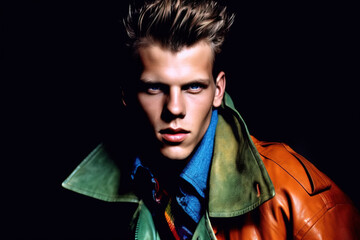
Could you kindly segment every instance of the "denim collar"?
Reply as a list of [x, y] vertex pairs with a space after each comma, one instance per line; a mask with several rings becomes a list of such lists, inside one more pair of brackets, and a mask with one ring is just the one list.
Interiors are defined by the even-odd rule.
[[217, 110], [213, 110], [210, 124], [198, 148], [189, 162], [185, 167], [183, 171], [179, 176], [191, 184], [202, 198], [205, 198], [205, 193], [206, 191], [209, 172], [213, 152], [214, 140], [216, 129], [218, 117]]

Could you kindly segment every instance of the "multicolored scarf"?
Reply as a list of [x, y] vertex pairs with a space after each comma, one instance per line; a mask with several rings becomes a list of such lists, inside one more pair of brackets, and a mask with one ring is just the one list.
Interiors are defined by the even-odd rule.
[[138, 188], [139, 193], [152, 213], [154, 221], [160, 234], [164, 236], [168, 239], [170, 234], [175, 239], [191, 239], [198, 223], [203, 215], [208, 176], [210, 167], [213, 150], [214, 140], [218, 116], [217, 110], [213, 110], [210, 124], [199, 146], [193, 156], [180, 175], [180, 181], [174, 194], [170, 194], [164, 189], [160, 185], [157, 179], [152, 173], [150, 169], [143, 165], [140, 159], [136, 158], [132, 175], [133, 180]]

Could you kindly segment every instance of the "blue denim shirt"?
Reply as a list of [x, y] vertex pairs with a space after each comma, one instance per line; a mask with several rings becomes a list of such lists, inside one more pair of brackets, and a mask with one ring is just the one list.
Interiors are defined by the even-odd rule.
[[[206, 194], [208, 178], [211, 162], [213, 152], [214, 140], [218, 118], [217, 110], [213, 110], [210, 124], [199, 146], [191, 159], [185, 167], [180, 175], [180, 178], [190, 184], [190, 185], [198, 194], [194, 194], [186, 188], [182, 187], [182, 185], [173, 187], [178, 187], [179, 189], [176, 199], [178, 203], [187, 214], [197, 223], [199, 222], [202, 216], [202, 203], [205, 198]], [[151, 182], [156, 183], [156, 180], [150, 169], [143, 165], [140, 159], [136, 158], [131, 176], [134, 180], [137, 171], [140, 166], [150, 172]], [[155, 199], [155, 188], [153, 191], [153, 196]]]

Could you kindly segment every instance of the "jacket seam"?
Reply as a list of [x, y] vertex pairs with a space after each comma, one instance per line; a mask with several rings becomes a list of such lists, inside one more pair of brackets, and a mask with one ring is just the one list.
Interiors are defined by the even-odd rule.
[[[324, 208], [320, 209], [323, 210], [323, 213], [311, 224], [308, 223], [316, 217], [316, 215], [320, 214], [320, 210], [315, 216], [309, 220], [307, 224], [306, 224], [300, 229], [296, 235], [297, 237], [298, 235], [302, 237], [299, 239], [303, 239], [313, 228], [316, 224], [317, 223], [331, 210], [336, 208], [337, 206], [342, 205], [350, 205], [347, 203], [337, 203], [330, 207], [325, 206]], [[309, 228], [301, 234], [300, 233], [301, 230], [306, 227], [307, 225]]]
[[319, 220], [320, 219], [324, 216], [329, 209], [325, 206], [322, 208], [317, 212], [296, 232], [295, 236], [301, 239], [303, 239], [303, 238]]
[[129, 202], [138, 203], [139, 201], [138, 199], [126, 198], [121, 197], [121, 196], [105, 194], [99, 192], [93, 191], [91, 191], [85, 188], [80, 188], [67, 182], [68, 183], [63, 184], [63, 187], [65, 187], [76, 192], [81, 193], [88, 196], [93, 197], [95, 197], [99, 199], [108, 201], [113, 202]]
[[213, 218], [222, 217], [235, 217], [246, 214], [247, 213], [253, 210], [262, 204], [262, 202], [260, 199], [259, 202], [254, 203], [247, 206], [248, 207], [243, 208], [230, 212], [215, 212], [209, 211], [210, 218], [211, 217], [215, 217]]
[[205, 227], [209, 236], [211, 240], [216, 240], [216, 236], [213, 229], [209, 215], [208, 211], [206, 211], [205, 214]]
[[[337, 204], [331, 204], [331, 201], [328, 200], [324, 194], [319, 194], [320, 197], [324, 205], [318, 212], [314, 214], [306, 224], [304, 224], [304, 226], [300, 228], [296, 234], [296, 236], [301, 236], [301, 239], [304, 238], [304, 237], [313, 227], [330, 209], [334, 208]], [[307, 226], [309, 228], [305, 231], [303, 231]], [[303, 232], [301, 235], [302, 230]]]
[[[281, 143], [286, 150], [297, 159], [306, 167], [304, 168], [309, 168], [311, 169], [313, 174], [317, 174], [316, 175], [323, 185], [327, 185], [328, 184], [326, 180], [316, 171], [314, 171], [314, 167], [310, 164], [305, 164], [303, 160], [298, 153], [294, 152], [287, 144]], [[309, 175], [310, 177], [313, 182], [313, 180], [310, 174]], [[314, 188], [313, 191], [315, 190]]]
[[282, 166], [274, 160], [270, 158], [269, 158], [263, 154], [259, 152], [260, 155], [264, 157], [264, 158], [269, 160], [274, 163], [278, 166], [290, 176], [309, 194], [309, 193], [306, 188], [302, 185], [300, 181], [297, 179], [289, 172]]

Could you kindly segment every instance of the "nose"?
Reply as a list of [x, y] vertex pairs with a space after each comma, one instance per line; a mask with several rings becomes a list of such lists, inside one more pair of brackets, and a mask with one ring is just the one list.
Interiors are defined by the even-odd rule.
[[186, 112], [185, 102], [184, 101], [181, 89], [177, 88], [170, 88], [168, 94], [166, 102], [164, 108], [164, 117], [167, 118], [172, 118], [167, 120], [170, 120], [176, 118], [182, 118], [185, 116]]

